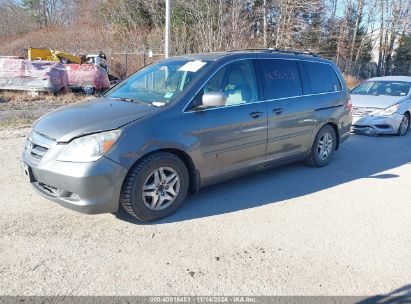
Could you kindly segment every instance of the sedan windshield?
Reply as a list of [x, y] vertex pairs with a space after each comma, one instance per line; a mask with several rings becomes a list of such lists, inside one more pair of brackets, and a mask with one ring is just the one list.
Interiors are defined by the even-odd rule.
[[148, 67], [134, 74], [106, 93], [104, 97], [109, 98], [151, 104], [157, 106], [161, 106], [172, 102], [186, 90], [188, 86], [197, 76], [200, 69], [207, 65], [207, 62], [198, 60], [174, 60], [170, 61], [164, 61]]
[[394, 96], [406, 96], [410, 91], [411, 83], [407, 82], [393, 81], [365, 81], [351, 91], [351, 94], [364, 95], [372, 95], [379, 96], [377, 95]]

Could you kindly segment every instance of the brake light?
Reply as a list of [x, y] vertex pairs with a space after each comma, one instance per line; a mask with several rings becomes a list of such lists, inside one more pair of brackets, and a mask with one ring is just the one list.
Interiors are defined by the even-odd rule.
[[350, 112], [352, 112], [353, 108], [352, 102], [351, 99], [349, 99], [346, 105], [347, 110]]

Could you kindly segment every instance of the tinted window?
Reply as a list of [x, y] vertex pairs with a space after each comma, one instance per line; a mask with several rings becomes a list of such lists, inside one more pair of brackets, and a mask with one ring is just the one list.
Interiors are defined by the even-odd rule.
[[299, 70], [295, 61], [289, 60], [279, 60], [260, 60], [261, 66], [263, 73], [263, 79], [265, 95], [265, 99], [268, 100], [280, 98], [298, 96], [302, 95], [302, 87], [300, 77]]
[[339, 91], [342, 89], [341, 84], [332, 66], [329, 64], [310, 62], [304, 62], [305, 67], [308, 75], [310, 87], [313, 94], [319, 93], [323, 93]]
[[256, 81], [253, 63], [249, 60], [244, 60], [242, 61], [238, 61], [229, 64], [220, 69], [208, 82], [203, 88], [202, 92], [200, 94], [200, 98], [204, 93], [213, 91], [222, 92], [227, 98], [226, 105], [233, 105], [254, 102], [258, 100], [257, 86]]

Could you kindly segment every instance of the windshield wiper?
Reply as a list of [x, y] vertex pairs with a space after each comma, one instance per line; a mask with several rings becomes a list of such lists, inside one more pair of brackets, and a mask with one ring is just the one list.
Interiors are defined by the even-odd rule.
[[131, 102], [144, 105], [149, 106], [151, 106], [151, 104], [141, 101], [131, 98], [127, 97], [109, 97], [109, 99], [117, 99], [122, 101]]

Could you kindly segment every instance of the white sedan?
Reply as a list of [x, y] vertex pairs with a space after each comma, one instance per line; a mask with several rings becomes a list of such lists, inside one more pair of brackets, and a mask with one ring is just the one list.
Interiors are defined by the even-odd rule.
[[388, 76], [384, 77], [379, 77], [368, 79], [352, 89], [350, 93], [353, 106], [353, 116], [352, 131], [355, 133], [371, 135], [386, 134], [396, 134], [400, 136], [406, 135], [410, 127], [411, 99], [411, 77], [407, 76]]

